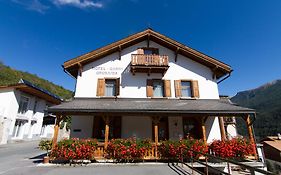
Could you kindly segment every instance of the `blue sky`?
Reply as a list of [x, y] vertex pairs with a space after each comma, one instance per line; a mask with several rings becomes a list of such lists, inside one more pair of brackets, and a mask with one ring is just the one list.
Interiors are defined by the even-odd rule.
[[13, 68], [36, 74], [41, 77], [74, 91], [75, 80], [64, 73], [61, 67], [64, 61], [80, 55], [150, 27], [159, 32], [193, 48], [218, 59], [232, 66], [234, 71], [231, 77], [220, 84], [220, 93], [226, 95], [234, 95], [239, 91], [250, 89], [276, 79], [280, 79], [281, 73], [281, 0], [275, 0], [199, 0], [175, 0], [171, 1], [165, 0], [155, 1], [141, 0], [15, 0], [0, 0], [0, 60]]

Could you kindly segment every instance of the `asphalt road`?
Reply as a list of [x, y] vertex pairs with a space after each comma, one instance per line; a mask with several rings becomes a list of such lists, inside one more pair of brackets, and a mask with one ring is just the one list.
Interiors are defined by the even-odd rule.
[[144, 164], [121, 165], [84, 165], [83, 166], [79, 165], [73, 166], [66, 165], [50, 166], [40, 166], [39, 162], [43, 159], [41, 155], [45, 153], [37, 148], [38, 142], [25, 142], [23, 143], [17, 143], [4, 145], [0, 145], [0, 175], [90, 175], [94, 174], [99, 175], [108, 175], [112, 174], [117, 175], [143, 175], [147, 174], [152, 175], [172, 175], [191, 174], [185, 169], [180, 166], [171, 165], [165, 164], [150, 164], [142, 165]]

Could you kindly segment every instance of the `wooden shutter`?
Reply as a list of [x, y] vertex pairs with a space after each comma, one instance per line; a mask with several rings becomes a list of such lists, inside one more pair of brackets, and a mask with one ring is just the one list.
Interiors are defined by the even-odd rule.
[[176, 80], [174, 81], [175, 91], [175, 97], [181, 97], [182, 96], [181, 93], [181, 80]]
[[99, 78], [97, 84], [97, 96], [104, 96], [105, 88], [105, 79]]
[[137, 54], [144, 54], [144, 50], [142, 48], [138, 48], [137, 50]]
[[164, 91], [165, 95], [164, 93], [165, 97], [171, 97], [171, 84], [170, 80], [164, 80]]
[[193, 97], [198, 98], [199, 98], [199, 90], [198, 81], [197, 80], [193, 80], [192, 83], [192, 93]]
[[153, 97], [153, 80], [151, 79], [147, 79], [147, 88], [146, 86], [147, 93], [147, 97]]
[[116, 90], [115, 94], [116, 96], [120, 95], [120, 78], [117, 78], [116, 81]]

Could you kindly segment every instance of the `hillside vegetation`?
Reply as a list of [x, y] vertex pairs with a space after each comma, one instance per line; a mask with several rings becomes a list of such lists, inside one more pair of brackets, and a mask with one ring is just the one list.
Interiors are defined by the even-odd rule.
[[41, 78], [36, 75], [28, 73], [28, 72], [19, 71], [11, 68], [10, 67], [5, 65], [1, 62], [0, 63], [0, 86], [3, 85], [15, 84], [19, 82], [20, 79], [24, 79], [42, 88], [47, 90], [52, 93], [57, 95], [64, 99], [70, 99], [72, 96], [72, 91], [66, 89], [61, 86], [56, 85], [53, 83], [47, 80]]
[[[238, 94], [231, 98], [231, 101], [240, 105], [254, 109], [257, 111], [257, 119], [254, 124], [254, 129], [257, 139], [272, 135], [276, 135], [281, 132], [281, 80], [277, 80], [272, 82], [255, 89], [241, 92], [237, 93]], [[238, 132], [243, 135], [248, 135], [245, 127], [245, 123], [240, 120], [237, 121], [238, 128]]]

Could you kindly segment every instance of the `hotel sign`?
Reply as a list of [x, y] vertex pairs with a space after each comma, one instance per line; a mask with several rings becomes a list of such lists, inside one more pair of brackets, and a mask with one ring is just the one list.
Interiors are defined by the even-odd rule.
[[124, 70], [123, 69], [122, 67], [107, 67], [97, 66], [99, 67], [95, 67], [94, 70], [96, 71], [96, 75], [116, 75], [120, 72]]

